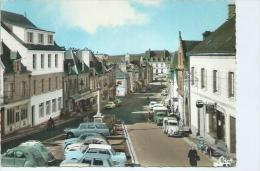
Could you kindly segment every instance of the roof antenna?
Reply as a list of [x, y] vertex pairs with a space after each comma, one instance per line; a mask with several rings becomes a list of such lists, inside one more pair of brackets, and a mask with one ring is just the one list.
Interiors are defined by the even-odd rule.
[[27, 15], [25, 11], [24, 13], [24, 17], [27, 18]]

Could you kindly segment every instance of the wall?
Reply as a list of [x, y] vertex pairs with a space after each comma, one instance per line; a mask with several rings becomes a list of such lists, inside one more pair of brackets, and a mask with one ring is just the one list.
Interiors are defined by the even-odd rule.
[[[205, 113], [205, 108], [199, 109], [201, 114], [200, 118], [198, 118], [198, 110], [196, 106], [196, 101], [201, 100], [207, 103], [217, 103], [217, 109], [224, 114], [225, 118], [225, 140], [229, 150], [230, 148], [230, 116], [236, 118], [236, 90], [234, 97], [228, 97], [228, 72], [235, 72], [235, 81], [236, 79], [236, 60], [234, 56], [190, 56], [190, 74], [191, 72], [191, 67], [195, 67], [195, 77], [197, 81], [195, 81], [195, 85], [191, 85], [191, 95], [190, 99], [191, 115], [191, 128], [193, 133], [196, 134], [198, 131], [198, 119], [200, 119], [201, 127], [200, 131], [204, 137], [204, 134], [207, 139], [213, 143], [215, 138], [209, 135], [209, 115]], [[217, 70], [219, 73], [217, 80], [218, 84], [218, 92], [216, 93], [213, 92], [213, 70]], [[205, 68], [206, 72], [206, 87], [201, 90], [201, 68]], [[235, 82], [235, 88], [236, 86], [236, 80]]]
[[18, 36], [24, 43], [26, 39], [24, 38], [26, 38], [25, 35], [25, 29], [21, 27], [15, 26], [13, 24], [12, 29], [13, 33], [17, 36]]

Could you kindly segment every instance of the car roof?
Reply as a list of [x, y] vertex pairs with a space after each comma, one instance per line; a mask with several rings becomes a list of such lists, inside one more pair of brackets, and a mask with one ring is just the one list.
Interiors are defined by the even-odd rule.
[[88, 125], [92, 124], [99, 125], [106, 125], [106, 123], [102, 123], [90, 122], [83, 122], [85, 123], [80, 123], [80, 125]]
[[111, 149], [112, 148], [111, 145], [101, 144], [89, 144], [89, 147], [87, 148], [92, 148], [105, 149]]
[[84, 156], [84, 158], [96, 158], [109, 159], [110, 157], [110, 155], [108, 154], [92, 153], [86, 153]]
[[24, 146], [32, 146], [37, 145], [41, 145], [43, 144], [39, 141], [34, 140], [31, 140], [24, 142], [19, 145]]
[[162, 106], [157, 106], [159, 107], [154, 107], [153, 110], [168, 110], [166, 107]]

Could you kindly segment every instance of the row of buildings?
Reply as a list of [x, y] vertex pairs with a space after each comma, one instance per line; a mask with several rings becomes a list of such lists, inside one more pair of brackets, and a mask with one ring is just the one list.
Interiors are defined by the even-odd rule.
[[[22, 128], [28, 127], [40, 124], [47, 121], [50, 117], [55, 118], [69, 113], [73, 111], [87, 113], [83, 111], [94, 110], [97, 108], [97, 98], [98, 90], [100, 90], [100, 99], [101, 107], [108, 101], [114, 99], [116, 95], [121, 96], [117, 92], [118, 88], [121, 87], [120, 82], [121, 78], [119, 72], [126, 78], [128, 87], [127, 86], [125, 95], [131, 91], [133, 92], [147, 85], [152, 79], [150, 67], [147, 63], [140, 62], [139, 58], [135, 61], [129, 60], [121, 65], [111, 62], [106, 54], [94, 54], [90, 49], [77, 49], [73, 48], [67, 49], [56, 44], [55, 39], [55, 33], [52, 31], [44, 30], [36, 26], [28, 19], [25, 16], [5, 11], [1, 11], [1, 47], [0, 70], [0, 99], [1, 121], [1, 134], [4, 136]], [[121, 80], [122, 85], [125, 79]], [[140, 87], [135, 87], [136, 83]]]
[[178, 106], [178, 111], [181, 116], [184, 125], [191, 128], [192, 134], [195, 136], [201, 136], [210, 144], [215, 146], [221, 151], [231, 153], [236, 153], [236, 69], [236, 51], [235, 44], [236, 40], [235, 33], [235, 5], [229, 5], [229, 16], [226, 22], [222, 24], [219, 28], [212, 32], [208, 31], [204, 32], [202, 41], [187, 40], [183, 40], [180, 32], [179, 35], [179, 47], [172, 57], [170, 67], [170, 89], [171, 103]]

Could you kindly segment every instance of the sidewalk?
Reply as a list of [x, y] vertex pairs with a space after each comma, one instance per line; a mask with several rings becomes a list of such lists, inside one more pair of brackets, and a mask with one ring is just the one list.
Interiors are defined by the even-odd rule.
[[[41, 124], [30, 127], [23, 128], [12, 133], [4, 136], [1, 136], [1, 143], [5, 143], [9, 141], [17, 139], [23, 137], [27, 135], [33, 134], [41, 131], [47, 129], [47, 121], [42, 123]], [[73, 120], [75, 120], [79, 118], [83, 118], [87, 116], [89, 116], [95, 112], [95, 111], [91, 110], [93, 111], [87, 111], [83, 113], [81, 113], [71, 112], [70, 117], [72, 118], [66, 119], [54, 118], [55, 123], [55, 127], [59, 127], [59, 125], [61, 125], [67, 122], [69, 122]]]
[[[184, 141], [190, 145], [191, 146], [197, 147], [196, 146], [198, 145], [196, 144], [197, 142], [196, 138], [190, 137], [184, 137]], [[218, 159], [212, 156], [210, 157], [204, 153], [199, 150], [198, 149], [199, 153], [200, 153], [206, 157], [207, 159], [213, 163], [218, 161]]]

